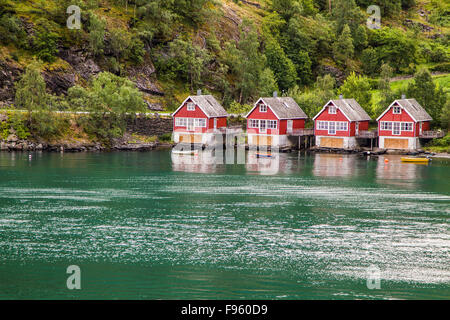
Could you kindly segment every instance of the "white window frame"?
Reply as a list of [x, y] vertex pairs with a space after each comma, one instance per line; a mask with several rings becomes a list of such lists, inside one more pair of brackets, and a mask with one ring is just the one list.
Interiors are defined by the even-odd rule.
[[[413, 132], [414, 124], [413, 122], [401, 122], [401, 131], [409, 132]], [[408, 129], [406, 129], [406, 126], [410, 126], [410, 128]]]
[[380, 125], [380, 130], [387, 131], [392, 131], [393, 129], [393, 127], [392, 122], [384, 121], [382, 121]]
[[267, 106], [263, 103], [262, 102], [259, 106], [259, 111], [263, 113], [267, 112]]
[[275, 120], [268, 120], [267, 127], [267, 129], [277, 129], [277, 122], [279, 121]]
[[[401, 108], [402, 109], [400, 106], [394, 106], [393, 109], [393, 114], [401, 114], [402, 112]], [[398, 110], [398, 112], [395, 111]]]
[[192, 102], [188, 102], [187, 105], [187, 111], [195, 111], [195, 104]]
[[331, 135], [335, 135], [337, 130], [336, 129], [336, 122], [330, 121], [328, 125], [328, 134]]
[[194, 127], [202, 128], [206, 128], [206, 119], [202, 118], [195, 118], [194, 121]]
[[335, 114], [337, 113], [337, 109], [334, 105], [330, 105], [328, 108], [328, 113], [331, 114]]
[[[267, 120], [259, 120], [259, 129], [260, 133], [263, 133], [267, 132]], [[263, 129], [261, 125], [261, 124], [264, 123], [265, 125]]]
[[248, 122], [249, 128], [259, 128], [259, 120], [255, 119], [249, 119], [249, 124]]
[[175, 120], [175, 126], [178, 127], [186, 127], [187, 125], [187, 120], [186, 118], [176, 117]]
[[328, 130], [329, 124], [328, 126], [328, 121], [318, 121], [318, 128], [316, 129], [321, 130]]
[[[393, 122], [392, 129], [392, 135], [401, 135], [401, 123], [399, 122]], [[395, 132], [397, 132], [396, 130], [396, 126], [398, 126], [398, 133]]]
[[336, 125], [336, 131], [348, 131], [348, 123], [346, 122], [337, 122]]

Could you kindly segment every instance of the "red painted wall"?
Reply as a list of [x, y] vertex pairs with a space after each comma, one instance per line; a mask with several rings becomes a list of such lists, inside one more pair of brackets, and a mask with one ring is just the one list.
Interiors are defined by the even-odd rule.
[[[282, 135], [286, 134], [287, 126], [287, 119], [278, 120], [277, 116], [276, 116], [268, 106], [267, 112], [260, 112], [258, 106], [248, 115], [247, 120], [247, 132], [253, 134], [260, 134], [259, 129], [255, 128], [249, 128], [249, 119], [268, 120], [277, 120], [278, 122], [277, 124], [278, 130], [274, 129], [267, 129], [264, 134], [277, 134]], [[305, 119], [293, 119], [293, 129], [300, 129], [304, 128], [305, 124]]]
[[[419, 132], [419, 127], [417, 122], [413, 127], [413, 131], [411, 132], [401, 131], [401, 135], [393, 135], [391, 130], [381, 130], [381, 122], [385, 121], [394, 122], [411, 122], [416, 123], [403, 108], [401, 114], [393, 114], [393, 106], [379, 119], [378, 124], [379, 136], [408, 137], [413, 137], [418, 136]], [[397, 104], [393, 105], [397, 107]]]
[[[187, 131], [187, 127], [179, 127], [175, 126], [175, 118], [179, 117], [182, 118], [202, 118], [206, 119], [207, 128], [195, 128], [195, 132], [201, 132], [203, 133], [210, 129], [214, 129], [214, 118], [210, 118], [209, 121], [205, 113], [196, 105], [194, 111], [187, 111], [187, 103], [192, 101], [189, 99], [183, 106], [183, 107], [178, 110], [173, 117], [174, 118], [173, 125], [173, 131]], [[227, 125], [227, 117], [219, 117], [217, 121], [217, 128], [226, 127]]]
[[[217, 128], [227, 127], [227, 117], [218, 117], [217, 120]], [[214, 129], [214, 119], [216, 118], [210, 118], [209, 121], [208, 128], [213, 129]]]
[[[349, 131], [350, 129], [351, 131], [351, 122], [349, 122], [345, 115], [338, 109], [336, 110], [336, 114], [329, 114], [328, 111], [328, 105], [320, 114], [315, 120], [315, 135], [320, 136], [349, 136]], [[317, 127], [318, 129], [317, 121], [332, 121], [347, 122], [348, 126], [349, 130], [344, 131], [336, 131], [336, 135], [330, 135], [328, 134], [328, 130], [318, 130]], [[353, 128], [353, 137], [354, 135], [354, 126]]]

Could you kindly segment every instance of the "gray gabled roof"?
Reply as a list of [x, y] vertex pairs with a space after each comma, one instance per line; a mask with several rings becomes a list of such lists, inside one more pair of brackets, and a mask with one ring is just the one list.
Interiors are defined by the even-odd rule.
[[[339, 99], [337, 100], [331, 100], [332, 103], [342, 111], [347, 118], [351, 121], [362, 121], [371, 120], [370, 116], [366, 113], [366, 112], [359, 104], [355, 99]], [[327, 105], [329, 104], [328, 102]]]
[[433, 119], [420, 104], [414, 99], [400, 99], [393, 102], [397, 102], [402, 108], [406, 110], [415, 121], [430, 121]]
[[214, 117], [226, 117], [229, 115], [226, 111], [218, 101], [211, 95], [198, 95], [194, 96], [189, 96], [181, 105], [172, 115], [172, 116], [176, 114], [179, 110], [189, 99], [193, 101], [209, 118]]
[[295, 101], [292, 97], [266, 97], [264, 98], [260, 98], [253, 109], [246, 115], [246, 117], [253, 111], [255, 107], [257, 107], [259, 101], [262, 100], [275, 114], [279, 119], [300, 119], [304, 118], [304, 119], [308, 118], [308, 117]]

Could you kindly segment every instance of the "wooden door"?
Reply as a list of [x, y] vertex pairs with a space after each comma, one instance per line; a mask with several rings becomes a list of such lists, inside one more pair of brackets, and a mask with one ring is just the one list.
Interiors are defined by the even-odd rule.
[[343, 138], [336, 138], [326, 137], [322, 137], [320, 140], [320, 145], [321, 147], [336, 148], [343, 148], [344, 144], [344, 142]]
[[386, 138], [384, 141], [384, 145], [385, 149], [408, 149], [408, 139], [400, 139]]
[[292, 133], [293, 129], [293, 120], [287, 120], [287, 133]]

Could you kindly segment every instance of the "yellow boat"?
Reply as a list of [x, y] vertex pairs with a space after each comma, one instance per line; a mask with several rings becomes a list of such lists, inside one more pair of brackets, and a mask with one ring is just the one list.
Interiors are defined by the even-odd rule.
[[406, 157], [402, 157], [401, 160], [403, 162], [412, 162], [423, 163], [427, 163], [432, 159], [426, 158], [422, 158]]

